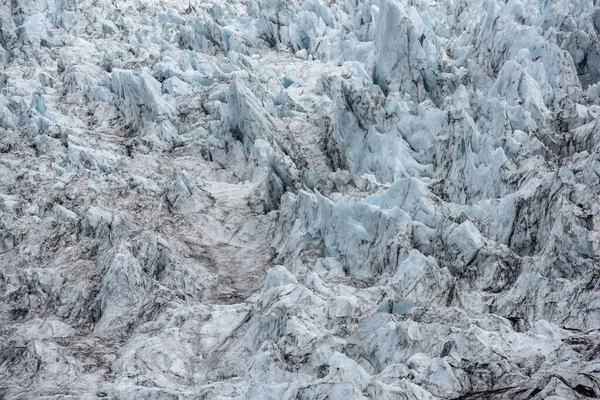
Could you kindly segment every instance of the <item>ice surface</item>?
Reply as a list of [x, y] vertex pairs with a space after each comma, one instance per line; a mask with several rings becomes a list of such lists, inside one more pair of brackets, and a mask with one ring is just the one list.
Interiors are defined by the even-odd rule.
[[355, 0], [346, 2], [317, 0], [117, 0], [13, 0], [0, 6], [0, 397], [4, 399], [466, 399], [600, 399], [600, 7], [591, 0]]

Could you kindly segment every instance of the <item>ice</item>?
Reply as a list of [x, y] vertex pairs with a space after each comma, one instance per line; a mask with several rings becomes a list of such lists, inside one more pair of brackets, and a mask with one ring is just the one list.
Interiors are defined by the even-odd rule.
[[424, 73], [427, 62], [426, 54], [420, 43], [420, 34], [401, 3], [396, 0], [383, 1], [380, 6], [379, 19], [376, 24], [377, 31], [375, 41], [375, 60], [373, 70], [373, 82], [379, 86], [386, 95], [391, 92], [407, 93], [419, 102], [425, 99]]
[[141, 127], [144, 123], [146, 118], [159, 119], [164, 118], [174, 112], [173, 107], [161, 94], [161, 90], [160, 83], [149, 74], [147, 70], [143, 70], [139, 76], [127, 71], [115, 69], [111, 73], [111, 87], [113, 91], [121, 100], [119, 108], [135, 127]]
[[340, 2], [313, 0], [105, 1], [13, 1], [0, 9], [0, 372], [0, 398], [241, 399], [598, 399], [600, 197], [600, 85], [599, 8], [592, 1], [486, 0], [363, 0]]
[[456, 260], [452, 263], [452, 267], [459, 271], [471, 263], [471, 262], [477, 253], [485, 244], [483, 236], [478, 231], [471, 221], [466, 221], [453, 229], [447, 237], [448, 252], [449, 251], [451, 257]]
[[293, 274], [288, 271], [282, 266], [277, 266], [277, 267], [270, 269], [267, 274], [263, 291], [267, 291], [272, 288], [292, 284], [296, 284], [298, 283], [296, 279]]
[[2, 232], [2, 234], [0, 244], [0, 252], [4, 253], [14, 248], [15, 244], [15, 238], [13, 234], [9, 231], [7, 231], [5, 227], [3, 227]]
[[174, 212], [185, 214], [191, 212], [202, 211], [212, 204], [211, 200], [203, 189], [196, 184], [183, 172], [176, 180], [168, 190], [166, 196], [170, 206]]

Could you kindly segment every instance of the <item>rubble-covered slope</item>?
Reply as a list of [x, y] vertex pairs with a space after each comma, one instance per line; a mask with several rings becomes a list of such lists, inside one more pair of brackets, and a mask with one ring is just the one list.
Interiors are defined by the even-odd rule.
[[600, 397], [600, 10], [593, 1], [491, 0], [183, 0], [11, 0], [0, 7], [0, 399], [464, 399], [588, 399]]

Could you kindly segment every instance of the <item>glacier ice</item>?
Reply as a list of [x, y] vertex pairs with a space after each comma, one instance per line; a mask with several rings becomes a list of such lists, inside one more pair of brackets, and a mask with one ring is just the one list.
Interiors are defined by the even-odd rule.
[[0, 399], [418, 399], [589, 399], [600, 398], [600, 6], [592, 0], [538, 0], [185, 0], [13, 0], [0, 6]]

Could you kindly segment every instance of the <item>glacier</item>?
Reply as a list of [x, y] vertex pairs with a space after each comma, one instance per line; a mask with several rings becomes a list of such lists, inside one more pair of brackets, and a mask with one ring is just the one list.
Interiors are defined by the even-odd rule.
[[10, 0], [0, 8], [0, 399], [312, 399], [539, 399], [600, 399], [600, 2], [586, 0]]

